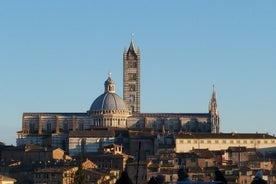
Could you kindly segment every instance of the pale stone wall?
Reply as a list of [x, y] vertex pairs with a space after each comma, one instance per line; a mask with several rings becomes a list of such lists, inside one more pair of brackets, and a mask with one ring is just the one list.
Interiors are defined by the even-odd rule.
[[98, 152], [98, 149], [101, 147], [116, 143], [115, 142], [115, 138], [113, 137], [105, 137], [101, 138], [95, 137], [82, 138], [78, 137], [70, 137], [69, 140], [69, 155], [72, 156], [73, 156], [81, 152], [81, 146], [83, 138], [85, 140], [84, 151], [87, 152]]
[[227, 147], [243, 147], [261, 149], [265, 148], [269, 148], [276, 149], [276, 138], [268, 139], [253, 139], [255, 138], [247, 139], [216, 139], [210, 138], [200, 139], [196, 138], [194, 139], [176, 138], [176, 152], [179, 153], [184, 152], [188, 152], [193, 149], [199, 149], [220, 150], [225, 150], [229, 148]]
[[30, 136], [22, 135], [23, 134], [19, 135], [16, 141], [17, 142], [17, 146], [24, 145], [29, 143], [33, 144], [42, 145], [43, 141], [41, 136]]

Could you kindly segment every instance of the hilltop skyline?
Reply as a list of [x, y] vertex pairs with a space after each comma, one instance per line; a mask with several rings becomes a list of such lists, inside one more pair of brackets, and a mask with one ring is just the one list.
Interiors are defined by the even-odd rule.
[[104, 90], [104, 83], [110, 71], [116, 86], [116, 93], [123, 97], [123, 54], [124, 48], [128, 48], [134, 32], [134, 45], [140, 48], [141, 54], [141, 112], [152, 112], [201, 113], [208, 112], [208, 105], [211, 98], [213, 84], [217, 93], [217, 101], [220, 114], [221, 132], [267, 132], [271, 134], [276, 134], [274, 115], [276, 107], [275, 59], [276, 39], [276, 14], [274, 10], [275, 2], [270, 0], [265, 3], [256, 1], [232, 2], [211, 1], [205, 2], [199, 1], [167, 3], [163, 2], [97, 2], [49, 1], [45, 2], [25, 1], [16, 3], [6, 2], [0, 2], [0, 81], [0, 104], [1, 116], [0, 141], [10, 144], [15, 144], [16, 132], [21, 129], [21, 120], [23, 112], [86, 112], [92, 103]]

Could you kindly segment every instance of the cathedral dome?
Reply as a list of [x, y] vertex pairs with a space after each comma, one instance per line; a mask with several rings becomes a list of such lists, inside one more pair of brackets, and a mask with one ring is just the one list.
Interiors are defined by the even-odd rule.
[[91, 106], [90, 111], [101, 110], [128, 110], [128, 109], [124, 101], [115, 93], [105, 92], [105, 93], [101, 95], [93, 102]]
[[120, 96], [115, 93], [115, 84], [110, 75], [109, 75], [108, 79], [105, 82], [105, 92], [97, 98], [95, 100], [92, 104], [90, 108], [90, 111], [102, 111], [115, 110], [119, 110], [128, 111], [127, 105], [126, 105], [124, 101]]

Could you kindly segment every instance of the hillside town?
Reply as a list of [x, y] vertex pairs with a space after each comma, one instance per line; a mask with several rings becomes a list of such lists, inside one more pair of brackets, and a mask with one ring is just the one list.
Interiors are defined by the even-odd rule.
[[22, 116], [22, 129], [17, 132], [16, 146], [0, 144], [0, 183], [5, 182], [23, 184], [115, 184], [125, 172], [133, 183], [146, 184], [152, 178], [162, 177], [162, 183], [176, 183], [179, 177], [179, 169], [185, 169], [193, 182], [215, 182], [215, 174], [218, 170], [222, 172], [228, 184], [250, 184], [257, 172], [262, 171], [262, 177], [270, 184], [276, 183], [276, 137], [267, 133], [240, 133], [234, 132], [226, 133], [220, 132], [220, 117], [217, 103], [215, 86], [211, 94], [210, 103], [205, 105], [209, 112], [184, 113], [148, 113], [140, 112], [140, 80], [141, 76], [140, 59], [140, 50], [134, 46], [132, 39], [130, 45], [123, 53], [123, 98], [116, 94], [115, 85], [110, 72], [104, 84], [104, 92], [93, 101], [89, 110], [83, 113], [67, 112], [24, 112]]

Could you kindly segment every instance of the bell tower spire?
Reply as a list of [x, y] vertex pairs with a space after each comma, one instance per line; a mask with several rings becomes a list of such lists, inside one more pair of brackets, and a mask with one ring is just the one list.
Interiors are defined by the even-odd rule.
[[209, 103], [209, 110], [211, 125], [211, 133], [219, 133], [220, 129], [220, 121], [219, 114], [217, 106], [216, 93], [214, 85], [213, 84], [213, 89], [211, 99]]
[[134, 113], [140, 113], [140, 50], [137, 48], [135, 48], [133, 38], [133, 33], [132, 36], [129, 48], [124, 50], [123, 57], [123, 98], [124, 100], [127, 104], [130, 111]]

